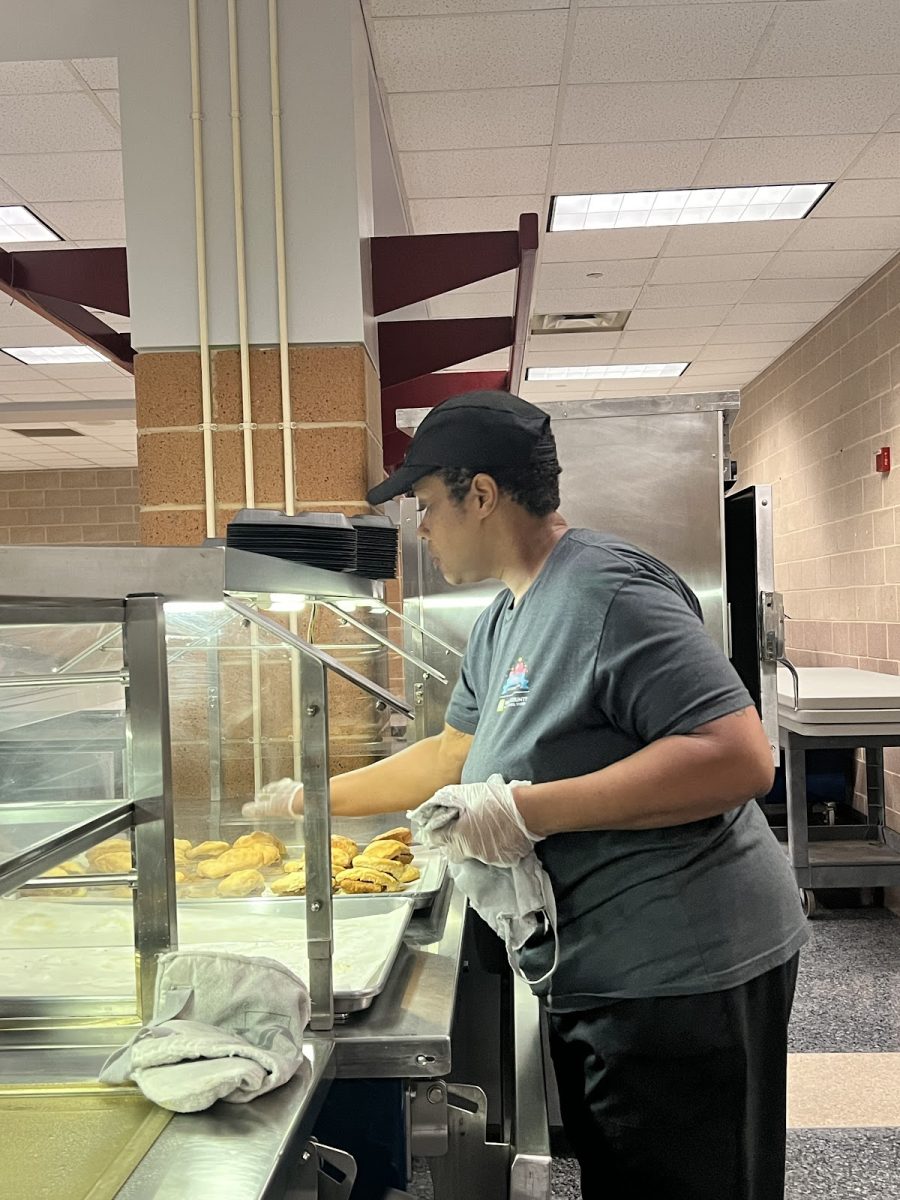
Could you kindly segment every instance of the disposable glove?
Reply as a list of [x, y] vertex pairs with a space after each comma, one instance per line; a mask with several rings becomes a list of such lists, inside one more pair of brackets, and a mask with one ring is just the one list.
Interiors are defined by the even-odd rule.
[[298, 819], [303, 814], [303, 784], [290, 778], [284, 778], [263, 786], [252, 801], [242, 805], [243, 817], [252, 818]]
[[513, 797], [513, 787], [529, 786], [527, 781], [517, 781], [507, 784], [499, 774], [494, 774], [484, 783], [452, 785], [440, 789], [430, 800], [407, 814], [412, 823], [416, 839], [426, 845], [446, 849], [450, 861], [459, 863], [471, 858], [496, 866], [513, 866], [531, 852], [535, 843], [542, 839], [528, 830]]

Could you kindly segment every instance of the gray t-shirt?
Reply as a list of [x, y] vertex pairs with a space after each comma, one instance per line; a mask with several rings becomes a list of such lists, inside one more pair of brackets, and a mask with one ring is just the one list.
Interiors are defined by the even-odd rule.
[[[580, 776], [619, 761], [659, 738], [691, 730], [752, 704], [737, 674], [703, 627], [697, 598], [674, 572], [644, 552], [603, 533], [567, 530], [518, 605], [506, 589], [477, 620], [445, 718], [452, 727], [475, 736], [463, 773], [463, 782], [483, 781], [493, 773], [538, 783]], [[560, 962], [551, 984], [550, 1006], [557, 1012], [595, 1006], [607, 999], [701, 993], [732, 988], [788, 960], [807, 941], [806, 926], [791, 869], [756, 802], [751, 802], [720, 816], [680, 826], [640, 831], [593, 831], [553, 835], [536, 846], [552, 882], [559, 914]], [[552, 940], [534, 938], [521, 953], [520, 964], [528, 976], [536, 979], [551, 966]]]

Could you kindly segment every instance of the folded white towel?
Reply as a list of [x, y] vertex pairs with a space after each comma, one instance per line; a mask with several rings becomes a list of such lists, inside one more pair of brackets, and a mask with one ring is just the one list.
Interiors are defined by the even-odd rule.
[[309, 1019], [309, 996], [305, 983], [284, 965], [272, 959], [212, 951], [175, 951], [160, 957], [153, 1020], [107, 1060], [99, 1077], [106, 1083], [122, 1083], [132, 1078], [144, 1094], [160, 1106], [178, 1112], [192, 1112], [207, 1108], [219, 1098], [235, 1103], [246, 1102], [292, 1079], [303, 1062], [302, 1036]]

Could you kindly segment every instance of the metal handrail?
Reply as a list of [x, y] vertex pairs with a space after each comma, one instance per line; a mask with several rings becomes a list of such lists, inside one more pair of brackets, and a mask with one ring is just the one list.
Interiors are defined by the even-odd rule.
[[390, 639], [369, 627], [330, 601], [320, 599], [315, 602], [320, 604], [346, 622], [366, 634], [382, 646], [398, 654], [428, 677], [433, 677], [446, 686], [448, 682], [447, 677], [423, 660], [395, 645]]

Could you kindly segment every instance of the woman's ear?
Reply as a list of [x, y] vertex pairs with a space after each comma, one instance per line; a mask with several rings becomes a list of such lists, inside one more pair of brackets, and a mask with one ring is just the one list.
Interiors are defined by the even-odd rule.
[[499, 498], [499, 490], [495, 480], [489, 474], [479, 473], [474, 476], [470, 490], [475, 499], [479, 516], [484, 517], [489, 515], [496, 509]]

